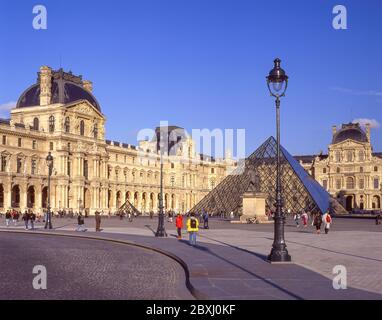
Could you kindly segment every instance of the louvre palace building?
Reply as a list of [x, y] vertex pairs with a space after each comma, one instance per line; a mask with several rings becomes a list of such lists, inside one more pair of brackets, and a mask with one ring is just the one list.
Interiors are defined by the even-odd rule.
[[328, 148], [328, 153], [315, 156], [297, 156], [295, 157], [306, 170], [328, 191], [330, 195], [338, 200], [347, 211], [355, 210], [372, 210], [381, 209], [382, 183], [382, 153], [374, 152], [371, 143], [370, 125], [367, 123], [364, 129], [357, 123], [342, 124], [342, 128], [332, 127], [332, 140]]
[[[142, 141], [136, 146], [105, 139], [105, 117], [98, 102], [92, 93], [92, 83], [61, 69], [57, 71], [43, 65], [38, 73], [37, 82], [27, 89], [19, 98], [16, 107], [11, 110], [9, 119], [0, 119], [0, 212], [13, 208], [23, 210], [30, 208], [39, 212], [48, 206], [48, 169], [46, 158], [50, 151], [53, 159], [50, 194], [51, 207], [54, 212], [63, 209], [77, 211], [93, 214], [96, 210], [113, 213], [129, 200], [141, 213], [156, 212], [159, 204], [160, 184], [160, 155], [158, 142]], [[195, 153], [195, 142], [181, 127], [167, 126], [167, 132], [176, 134], [176, 147], [174, 152], [165, 154], [163, 158], [164, 204], [165, 209], [183, 213], [191, 208], [224, 178], [235, 163], [230, 157], [223, 160]], [[157, 133], [162, 131], [157, 127]]]

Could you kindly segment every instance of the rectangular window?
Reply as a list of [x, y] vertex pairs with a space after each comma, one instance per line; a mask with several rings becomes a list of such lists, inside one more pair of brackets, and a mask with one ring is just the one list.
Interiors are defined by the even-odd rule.
[[379, 179], [378, 178], [374, 178], [374, 189], [379, 189]]
[[37, 144], [36, 140], [33, 140], [32, 143], [32, 149], [36, 150], [35, 149], [37, 148]]
[[53, 151], [54, 146], [53, 142], [50, 142], [49, 148], [51, 152], [52, 151]]
[[328, 181], [327, 180], [323, 180], [323, 187], [326, 191], [328, 188], [326, 187], [328, 187], [327, 183]]
[[337, 179], [336, 182], [336, 189], [339, 190], [341, 189], [341, 179]]
[[36, 160], [32, 159], [31, 164], [31, 174], [34, 175], [36, 174]]
[[22, 145], [22, 139], [20, 138], [18, 138], [18, 147], [21, 147]]
[[17, 173], [20, 174], [22, 169], [22, 162], [21, 158], [17, 158]]
[[5, 172], [6, 171], [6, 167], [7, 163], [6, 156], [1, 156], [1, 172]]
[[6, 135], [3, 135], [2, 138], [2, 144], [5, 145], [6, 145], [7, 139]]
[[86, 160], [84, 160], [84, 170], [83, 174], [86, 179], [88, 179], [88, 161]]
[[67, 173], [70, 178], [71, 175], [71, 163], [69, 160], [67, 163]]
[[359, 189], [364, 189], [364, 179], [360, 179], [359, 182]]

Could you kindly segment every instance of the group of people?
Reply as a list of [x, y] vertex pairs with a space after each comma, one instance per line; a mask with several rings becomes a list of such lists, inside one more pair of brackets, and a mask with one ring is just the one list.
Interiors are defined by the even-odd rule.
[[34, 230], [34, 224], [37, 218], [39, 223], [41, 217], [36, 215], [32, 210], [25, 211], [22, 215], [19, 211], [13, 210], [8, 210], [5, 214], [5, 218], [6, 226], [8, 227], [12, 224], [16, 227], [18, 223], [20, 218], [24, 221], [25, 225], [25, 229], [28, 230], [29, 228], [29, 223], [31, 227], [32, 228], [29, 229]]
[[[318, 235], [321, 231], [321, 228], [324, 223], [324, 228], [325, 234], [328, 234], [333, 220], [328, 210], [323, 216], [319, 213], [312, 213], [311, 215], [312, 221], [312, 225], [316, 228], [316, 232]], [[302, 221], [303, 227], [307, 227], [308, 226], [309, 216], [307, 212], [303, 211], [303, 212], [294, 214], [293, 218], [295, 222], [297, 227], [300, 227], [300, 221]]]

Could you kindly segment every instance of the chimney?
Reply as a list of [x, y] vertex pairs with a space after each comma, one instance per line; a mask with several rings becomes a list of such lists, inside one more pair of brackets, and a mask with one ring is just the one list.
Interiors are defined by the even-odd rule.
[[52, 80], [52, 70], [50, 67], [46, 66], [42, 66], [40, 69], [40, 105], [49, 105], [51, 102], [51, 98], [52, 92], [51, 94]]
[[332, 128], [332, 133], [334, 137], [335, 133], [336, 135], [337, 129], [336, 125], [333, 125]]
[[88, 80], [84, 80], [83, 83], [83, 85], [84, 89], [91, 93], [92, 93], [93, 89], [93, 84], [92, 82]]
[[369, 143], [370, 141], [370, 124], [368, 123], [366, 123], [365, 127], [366, 131], [366, 135]]

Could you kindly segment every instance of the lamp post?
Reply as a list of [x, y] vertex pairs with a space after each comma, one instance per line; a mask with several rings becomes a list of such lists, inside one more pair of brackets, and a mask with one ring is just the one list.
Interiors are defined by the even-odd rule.
[[51, 154], [51, 152], [49, 152], [47, 157], [46, 158], [46, 163], [48, 167], [48, 204], [47, 208], [48, 212], [47, 211], [47, 216], [44, 229], [45, 228], [46, 230], [47, 228], [52, 229], [51, 214], [50, 192], [50, 181], [52, 173], [53, 163], [53, 157]]
[[155, 235], [157, 237], [167, 237], [167, 234], [165, 230], [164, 223], [164, 218], [163, 191], [163, 152], [161, 146], [160, 148], [160, 190], [159, 207], [158, 222], [158, 226], [157, 231]]
[[277, 139], [277, 163], [276, 194], [276, 211], [274, 217], [274, 240], [271, 252], [267, 259], [271, 262], [291, 262], [291, 257], [288, 253], [286, 246], [284, 235], [284, 231], [285, 217], [282, 210], [281, 181], [280, 158], [280, 98], [284, 96], [288, 85], [288, 77], [285, 72], [280, 66], [281, 60], [277, 58], [274, 61], [274, 68], [269, 73], [267, 77], [267, 85], [271, 96], [276, 97], [276, 117]]

